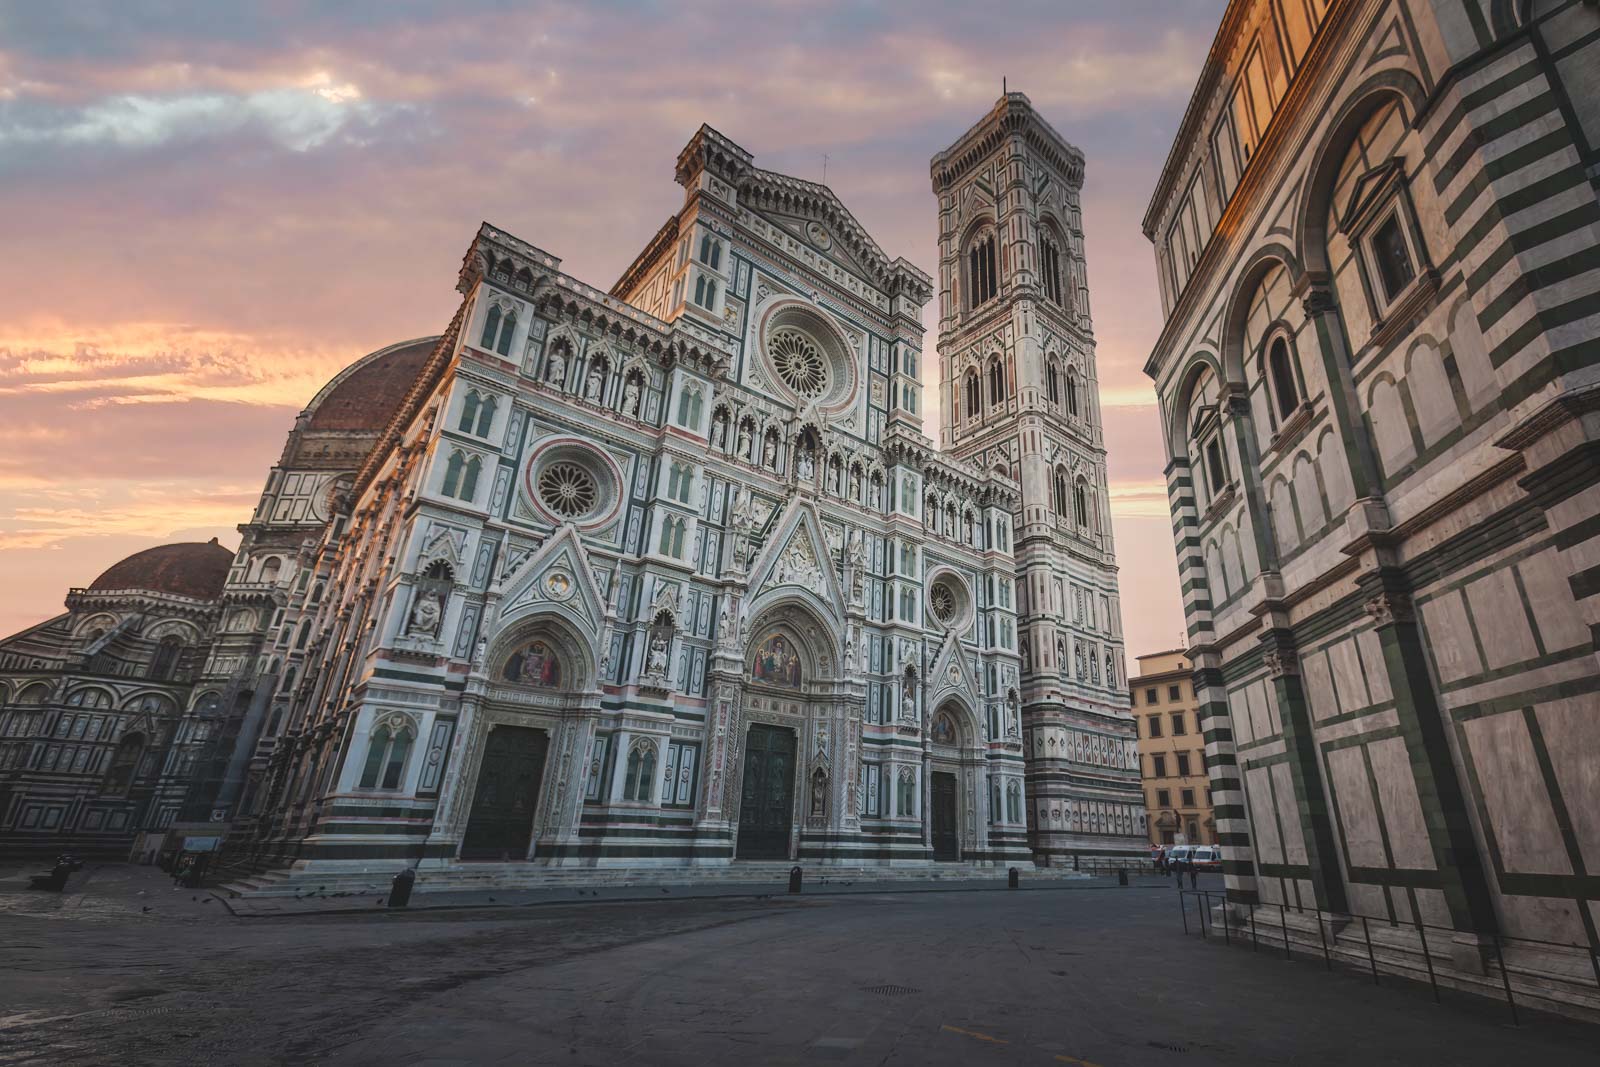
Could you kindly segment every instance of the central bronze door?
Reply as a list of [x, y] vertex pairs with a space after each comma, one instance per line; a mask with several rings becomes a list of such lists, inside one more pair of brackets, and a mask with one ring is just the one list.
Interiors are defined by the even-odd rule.
[[951, 773], [933, 772], [931, 784], [931, 813], [933, 858], [937, 861], [958, 861], [959, 855], [956, 792], [956, 777]]
[[788, 859], [792, 820], [796, 741], [794, 732], [787, 729], [757, 724], [751, 726], [746, 742], [737, 850], [739, 859]]
[[462, 859], [519, 860], [527, 857], [546, 755], [548, 738], [544, 731], [504, 725], [492, 727], [485, 743], [476, 789], [461, 852]]

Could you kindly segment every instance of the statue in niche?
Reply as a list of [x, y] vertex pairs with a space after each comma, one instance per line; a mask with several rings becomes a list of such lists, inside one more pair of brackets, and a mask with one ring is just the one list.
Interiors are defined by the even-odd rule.
[[861, 497], [861, 473], [859, 468], [853, 468], [850, 475], [849, 491], [850, 499], [859, 501]]
[[751, 434], [748, 422], [742, 422], [739, 427], [735, 451], [739, 457], [747, 460], [751, 458]]
[[872, 509], [877, 510], [881, 509], [882, 488], [880, 483], [877, 479], [873, 479], [869, 484], [870, 488], [869, 493], [869, 505]]
[[776, 438], [770, 434], [764, 439], [762, 458], [762, 466], [772, 470], [777, 470], [777, 462], [776, 457], [777, 451]]
[[431, 589], [424, 589], [418, 596], [413, 606], [408, 625], [408, 633], [421, 636], [434, 637], [438, 634], [443, 618], [443, 601], [439, 593]]
[[623, 413], [632, 416], [638, 416], [640, 401], [640, 391], [637, 378], [630, 377], [625, 384], [623, 396]]
[[836, 463], [830, 465], [829, 470], [829, 491], [836, 495], [840, 493], [842, 473], [841, 467]]
[[558, 345], [553, 348], [547, 361], [546, 374], [546, 380], [559, 388], [563, 387], [565, 383], [566, 362], [562, 347]]
[[600, 402], [604, 381], [604, 373], [600, 365], [597, 363], [592, 366], [587, 378], [584, 391], [584, 399], [594, 402]]
[[648, 652], [647, 667], [647, 673], [657, 677], [665, 677], [668, 667], [669, 650], [667, 636], [659, 633], [651, 640]]
[[826, 796], [826, 779], [820, 770], [813, 777], [811, 797], [811, 815], [817, 817], [823, 816], [825, 812]]
[[713, 417], [711, 439], [712, 447], [722, 451], [725, 447], [726, 442], [727, 422], [726, 417], [719, 412]]
[[726, 646], [732, 646], [737, 638], [737, 633], [732, 610], [733, 599], [731, 594], [723, 594], [718, 620], [717, 629], [720, 644]]
[[916, 706], [913, 686], [907, 684], [904, 688], [901, 704], [901, 713], [900, 717], [902, 722], [914, 722], [916, 718]]
[[796, 468], [798, 478], [804, 482], [810, 482], [814, 476], [814, 462], [810, 450], [802, 450], [798, 458]]

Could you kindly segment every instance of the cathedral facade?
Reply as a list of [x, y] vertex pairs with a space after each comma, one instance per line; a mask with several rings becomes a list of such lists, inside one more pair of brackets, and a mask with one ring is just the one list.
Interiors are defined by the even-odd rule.
[[676, 160], [685, 201], [608, 292], [563, 273], [557, 257], [488, 223], [475, 234], [458, 274], [459, 308], [442, 335], [377, 351], [343, 372], [302, 412], [216, 595], [205, 665], [208, 707], [219, 709], [211, 776], [167, 834], [225, 825], [231, 857], [311, 871], [410, 865], [436, 869], [476, 860], [561, 866], [723, 865], [739, 859], [840, 864], [1048, 863], [1138, 851], [1145, 834], [1125, 691], [1077, 205], [1083, 160], [1013, 93], [934, 166], [941, 225], [940, 321], [946, 373], [984, 366], [979, 418], [962, 417], [965, 385], [946, 398], [942, 451], [922, 432], [922, 314], [936, 283], [903, 258], [890, 259], [827, 187], [758, 168], [746, 150], [703, 126]]

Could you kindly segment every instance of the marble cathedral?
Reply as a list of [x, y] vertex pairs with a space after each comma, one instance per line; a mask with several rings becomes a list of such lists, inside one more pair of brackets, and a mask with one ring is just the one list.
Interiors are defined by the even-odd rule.
[[[1145, 832], [1125, 677], [1080, 221], [1083, 157], [1013, 92], [932, 164], [941, 253], [937, 283], [902, 257], [891, 260], [827, 187], [758, 168], [749, 152], [703, 126], [676, 159], [685, 200], [608, 292], [563, 273], [558, 257], [487, 223], [474, 236], [458, 274], [459, 308], [442, 335], [378, 350], [341, 373], [302, 411], [233, 558], [206, 588], [136, 577], [151, 605], [186, 614], [181, 676], [161, 656], [167, 624], [129, 593], [75, 591], [68, 613], [3, 644], [6, 715], [0, 719], [0, 836], [36, 846], [84, 834], [109, 789], [119, 792], [117, 832], [94, 840], [148, 853], [199, 827], [224, 828], [233, 859], [312, 871], [419, 864], [424, 871], [480, 860], [555, 866], [717, 865], [750, 860], [844, 864], [1049, 864], [1141, 851]], [[923, 308], [938, 295], [942, 450], [922, 431]], [[73, 735], [84, 692], [97, 693], [90, 741]], [[135, 702], [160, 688], [160, 708], [139, 719]], [[188, 548], [198, 567], [220, 553]]]

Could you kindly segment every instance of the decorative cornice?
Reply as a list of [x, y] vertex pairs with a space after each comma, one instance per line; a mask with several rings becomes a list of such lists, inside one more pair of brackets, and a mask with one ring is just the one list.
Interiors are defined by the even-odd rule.
[[971, 127], [947, 149], [933, 156], [930, 162], [930, 174], [935, 194], [948, 190], [1001, 146], [1007, 137], [1018, 135], [1037, 153], [1066, 178], [1069, 188], [1077, 191], [1083, 184], [1085, 162], [1083, 153], [1064, 139], [1034, 110], [1028, 97], [1022, 93], [1006, 93], [996, 103], [989, 113]]

